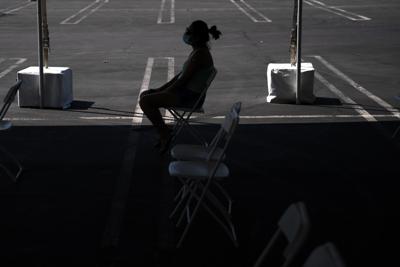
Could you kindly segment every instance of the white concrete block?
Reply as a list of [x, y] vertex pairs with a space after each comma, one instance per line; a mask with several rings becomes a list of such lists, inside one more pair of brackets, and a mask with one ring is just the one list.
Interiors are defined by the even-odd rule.
[[[296, 99], [297, 81], [296, 77], [297, 67], [293, 66], [289, 63], [270, 63], [267, 68], [267, 73], [268, 91], [267, 102], [274, 103], [295, 103]], [[300, 103], [309, 104], [313, 103], [315, 100], [315, 96], [313, 91], [314, 79], [314, 69], [312, 63], [305, 63], [307, 62], [301, 64], [301, 89], [299, 93], [300, 99]]]
[[[51, 67], [47, 68], [44, 68], [44, 82], [43, 103], [43, 108], [59, 108], [63, 109], [68, 108], [73, 100], [72, 81], [72, 70], [67, 67]], [[23, 82], [18, 92], [18, 105], [21, 107], [40, 107], [39, 82], [39, 68], [36, 66], [32, 66], [18, 72], [18, 79], [22, 80]]]

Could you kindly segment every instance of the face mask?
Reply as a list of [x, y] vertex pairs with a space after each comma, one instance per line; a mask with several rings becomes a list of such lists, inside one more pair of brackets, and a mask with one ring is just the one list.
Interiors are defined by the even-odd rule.
[[191, 43], [192, 43], [190, 39], [192, 39], [189, 37], [192, 37], [188, 34], [186, 32], [183, 36], [183, 40], [186, 44], [191, 45]]

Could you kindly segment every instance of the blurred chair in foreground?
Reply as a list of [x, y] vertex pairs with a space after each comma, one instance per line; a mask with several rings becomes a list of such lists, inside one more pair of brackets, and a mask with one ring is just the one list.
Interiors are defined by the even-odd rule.
[[[0, 146], [0, 150], [2, 157], [0, 163], [0, 167], [5, 173], [8, 177], [9, 176], [15, 183], [22, 172], [23, 168], [19, 161], [10, 153], [4, 148], [5, 147]], [[3, 120], [10, 106], [14, 100], [15, 96], [21, 85], [22, 81], [18, 80], [16, 84], [11, 87], [5, 97], [3, 103], [4, 103], [0, 111], [0, 131], [4, 131], [10, 129], [12, 125], [11, 121]], [[16, 167], [15, 171], [12, 170], [10, 165], [15, 165], [12, 167]]]
[[340, 254], [336, 248], [332, 243], [329, 242], [327, 243], [319, 246], [312, 251], [310, 255], [307, 259], [303, 266], [304, 267], [344, 267], [346, 266]]
[[254, 267], [273, 266], [279, 266], [286, 267], [290, 266], [297, 255], [304, 245], [309, 235], [310, 227], [309, 215], [303, 202], [299, 202], [291, 205], [288, 208], [284, 213], [278, 222], [278, 228], [257, 260]]

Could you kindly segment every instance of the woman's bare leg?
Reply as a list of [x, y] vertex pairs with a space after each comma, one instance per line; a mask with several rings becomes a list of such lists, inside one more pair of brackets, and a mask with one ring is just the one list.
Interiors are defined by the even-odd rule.
[[159, 134], [161, 139], [168, 138], [169, 130], [164, 121], [162, 117], [161, 113], [159, 109], [163, 107], [174, 106], [178, 105], [178, 99], [177, 95], [167, 92], [155, 92], [141, 95], [139, 103], [142, 110], [147, 117], [156, 128]]

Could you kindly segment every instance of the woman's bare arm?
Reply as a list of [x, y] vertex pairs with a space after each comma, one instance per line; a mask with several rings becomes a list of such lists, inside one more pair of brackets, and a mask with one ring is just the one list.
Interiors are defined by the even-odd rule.
[[176, 75], [169, 81], [157, 89], [160, 90], [164, 90], [171, 86], [178, 78], [181, 72], [180, 72]]

